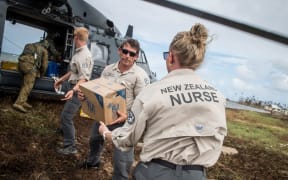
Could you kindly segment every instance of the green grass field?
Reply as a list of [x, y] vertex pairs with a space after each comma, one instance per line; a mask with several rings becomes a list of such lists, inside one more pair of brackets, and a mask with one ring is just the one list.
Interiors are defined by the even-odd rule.
[[269, 149], [276, 152], [280, 152], [288, 155], [288, 122], [277, 118], [271, 117], [270, 114], [266, 114], [248, 111], [243, 111], [239, 112], [227, 110], [227, 114], [228, 132], [230, 137], [236, 137], [254, 144], [261, 147], [265, 149]]

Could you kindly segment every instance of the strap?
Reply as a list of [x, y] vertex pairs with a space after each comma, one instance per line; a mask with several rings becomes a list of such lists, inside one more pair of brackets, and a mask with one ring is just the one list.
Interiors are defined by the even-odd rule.
[[182, 167], [183, 170], [193, 170], [204, 171], [204, 167], [200, 165], [177, 165], [175, 164], [168, 161], [167, 161], [160, 159], [152, 159], [151, 162], [156, 163], [163, 166], [168, 167], [168, 168], [176, 170], [176, 167], [178, 166]]

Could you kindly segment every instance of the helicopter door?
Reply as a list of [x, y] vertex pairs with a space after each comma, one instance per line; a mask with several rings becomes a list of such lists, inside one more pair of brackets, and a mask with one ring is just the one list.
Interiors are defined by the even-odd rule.
[[150, 70], [150, 68], [144, 52], [142, 49], [139, 53], [139, 56], [137, 60], [136, 59], [136, 64], [144, 69], [148, 75], [149, 75], [150, 79], [151, 82], [155, 82], [156, 80], [156, 74]]
[[67, 29], [66, 33], [65, 44], [65, 49], [64, 62], [69, 63], [71, 58], [73, 54], [74, 46], [74, 30], [72, 29]]
[[2, 51], [2, 43], [4, 32], [5, 23], [6, 17], [7, 8], [8, 6], [6, 2], [2, 1], [0, 1], [0, 54]]
[[91, 42], [90, 46], [91, 48], [92, 58], [94, 62], [93, 71], [91, 79], [94, 79], [100, 77], [103, 70], [107, 64], [108, 58], [109, 58], [108, 49], [107, 45], [106, 45], [99, 43], [95, 42]]

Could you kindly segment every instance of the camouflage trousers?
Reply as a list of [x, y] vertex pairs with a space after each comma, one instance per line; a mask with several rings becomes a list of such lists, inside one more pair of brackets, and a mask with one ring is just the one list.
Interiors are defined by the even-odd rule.
[[21, 105], [26, 102], [31, 91], [34, 85], [36, 77], [37, 77], [37, 73], [36, 71], [32, 71], [26, 74], [23, 74], [23, 80], [21, 88], [17, 99], [15, 103]]

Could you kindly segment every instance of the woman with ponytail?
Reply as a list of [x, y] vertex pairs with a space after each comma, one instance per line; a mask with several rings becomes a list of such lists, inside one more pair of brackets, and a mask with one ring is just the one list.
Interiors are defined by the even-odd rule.
[[194, 73], [204, 60], [208, 36], [207, 28], [200, 24], [195, 24], [190, 30], [177, 33], [171, 42], [169, 47], [169, 51], [163, 53], [168, 73], [165, 77], [157, 82], [151, 84], [144, 88], [136, 98], [130, 111], [126, 114], [119, 112], [119, 118], [127, 118], [125, 125], [110, 132], [102, 122], [98, 132], [105, 135], [106, 139], [113, 141], [114, 145], [125, 152], [140, 141], [144, 143], [140, 156], [140, 161], [134, 169], [133, 178], [137, 180], [201, 180], [206, 179], [206, 173], [205, 169], [212, 166], [216, 163], [220, 156], [224, 138], [227, 133], [225, 110], [226, 99], [217, 89]]

